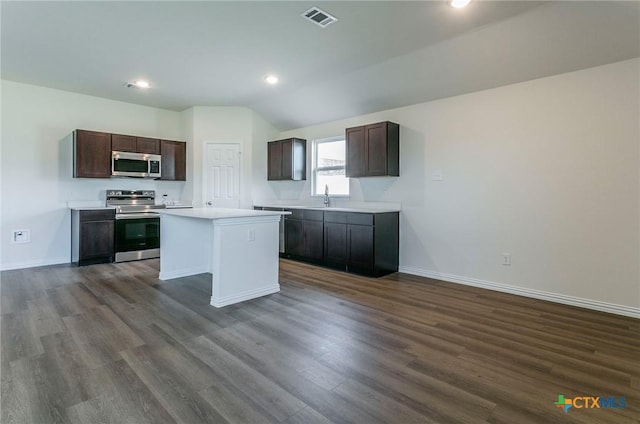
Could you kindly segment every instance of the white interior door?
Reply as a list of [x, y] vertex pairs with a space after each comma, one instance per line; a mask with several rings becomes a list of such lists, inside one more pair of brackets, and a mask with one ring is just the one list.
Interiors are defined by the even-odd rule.
[[204, 186], [205, 190], [205, 203], [206, 207], [234, 208], [239, 208], [240, 204], [240, 145], [236, 143], [206, 143], [205, 182]]

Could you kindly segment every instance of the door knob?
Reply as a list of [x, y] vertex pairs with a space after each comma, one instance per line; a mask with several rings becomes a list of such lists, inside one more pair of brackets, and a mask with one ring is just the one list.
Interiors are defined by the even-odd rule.
[[214, 205], [213, 204], [213, 202], [211, 201], [207, 201], [207, 205], [210, 206]]

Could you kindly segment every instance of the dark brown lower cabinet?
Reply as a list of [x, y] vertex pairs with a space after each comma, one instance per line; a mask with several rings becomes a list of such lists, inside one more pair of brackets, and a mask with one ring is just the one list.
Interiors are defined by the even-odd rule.
[[347, 260], [347, 227], [346, 223], [330, 222], [324, 222], [324, 260], [328, 266], [341, 267]]
[[[324, 265], [328, 267], [371, 276], [380, 276], [398, 271], [399, 237], [399, 212], [379, 213], [366, 213], [354, 212], [293, 210], [291, 215], [285, 218], [285, 257]], [[302, 218], [310, 213], [322, 213], [323, 221], [307, 221]], [[320, 228], [324, 237], [317, 234]]]
[[298, 209], [290, 211], [293, 214], [285, 216], [285, 252], [284, 256], [316, 263], [322, 262], [323, 258], [323, 215], [322, 211], [315, 211], [309, 210]]
[[303, 256], [304, 250], [304, 236], [303, 221], [301, 220], [285, 218], [285, 253], [290, 256]]
[[115, 215], [115, 210], [111, 209], [102, 209], [98, 210], [72, 210], [72, 262], [81, 265], [100, 263], [112, 262], [114, 257]]
[[348, 254], [346, 264], [348, 269], [359, 270], [367, 273], [375, 268], [374, 241], [374, 227], [372, 226], [347, 224], [347, 246]]
[[398, 271], [399, 237], [399, 212], [378, 213], [343, 212], [324, 211], [325, 236], [324, 259], [325, 265], [350, 272], [373, 276], [379, 276]]

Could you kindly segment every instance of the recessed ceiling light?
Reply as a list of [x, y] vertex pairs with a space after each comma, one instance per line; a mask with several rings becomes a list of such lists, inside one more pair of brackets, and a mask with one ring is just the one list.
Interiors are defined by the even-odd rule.
[[449, 2], [448, 2], [451, 7], [458, 8], [463, 8], [467, 6], [468, 6], [471, 1], [472, 0], [449, 0]]
[[277, 83], [278, 83], [279, 79], [277, 76], [273, 75], [269, 75], [264, 78], [264, 79], [266, 83], [273, 85]]
[[129, 88], [141, 88], [143, 89], [150, 88], [150, 83], [146, 81], [142, 80], [135, 80], [137, 81], [129, 82], [125, 85]]

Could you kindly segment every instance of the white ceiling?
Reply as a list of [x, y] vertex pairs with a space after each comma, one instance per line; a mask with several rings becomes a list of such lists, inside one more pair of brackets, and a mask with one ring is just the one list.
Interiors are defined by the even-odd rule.
[[[455, 10], [442, 1], [239, 1], [155, 2], [71, 1], [1, 1], [1, 78], [178, 111], [194, 106], [249, 106], [282, 130], [413, 104], [633, 58], [640, 56], [640, 3], [636, 1], [616, 2], [572, 1], [568, 2], [476, 1], [464, 10]], [[300, 14], [315, 5], [337, 17], [339, 21], [324, 29], [301, 18]], [[147, 91], [125, 88], [126, 81], [148, 79], [154, 87]], [[279, 74], [282, 83], [268, 87], [262, 79], [267, 73]]]

